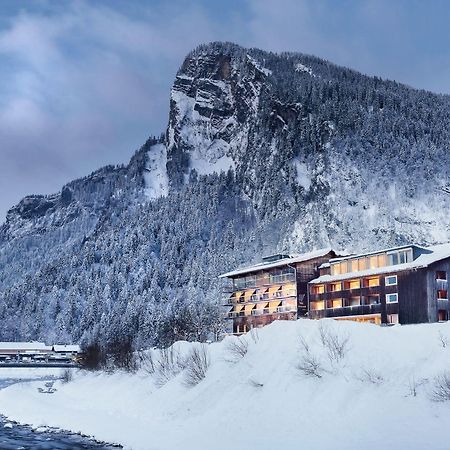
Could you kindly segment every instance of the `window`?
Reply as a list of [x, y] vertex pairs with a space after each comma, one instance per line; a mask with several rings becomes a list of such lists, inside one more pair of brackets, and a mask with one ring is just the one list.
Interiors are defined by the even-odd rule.
[[364, 285], [367, 287], [371, 287], [378, 286], [380, 285], [380, 281], [379, 277], [372, 277], [374, 278], [369, 278], [364, 280]]
[[331, 274], [333, 275], [337, 275], [341, 274], [341, 265], [338, 263], [334, 263], [336, 264], [331, 264]]
[[398, 302], [398, 295], [397, 293], [393, 293], [391, 294], [386, 294], [386, 303], [394, 303]]
[[438, 290], [437, 293], [437, 298], [440, 299], [448, 299], [448, 295], [447, 290]]
[[394, 276], [389, 276], [385, 277], [385, 285], [388, 286], [397, 285], [397, 275], [392, 275]]
[[440, 322], [449, 320], [448, 319], [448, 314], [446, 310], [438, 310], [438, 321]]
[[360, 280], [349, 280], [344, 283], [345, 289], [359, 289], [360, 287]]
[[315, 294], [321, 294], [325, 292], [324, 285], [314, 285], [312, 288], [312, 293]]
[[324, 306], [324, 301], [320, 301], [316, 302], [310, 302], [310, 309], [313, 310], [323, 310], [325, 305]]
[[338, 283], [334, 283], [330, 284], [330, 291], [333, 292], [342, 290], [342, 283], [340, 282], [336, 282]]
[[368, 268], [367, 265], [367, 259], [363, 257], [363, 258], [358, 259], [358, 270], [361, 271], [366, 270]]
[[360, 306], [360, 297], [352, 297], [348, 299], [344, 299], [344, 305], [345, 307], [356, 306]]
[[377, 256], [371, 256], [369, 259], [369, 268], [372, 269], [376, 268], [378, 267], [378, 263]]
[[366, 305], [375, 305], [380, 303], [380, 299], [379, 295], [370, 295], [366, 297], [363, 297], [363, 304]]
[[326, 305], [327, 309], [338, 308], [342, 307], [342, 299], [334, 299], [332, 300], [327, 300]]
[[447, 275], [445, 271], [437, 271], [436, 274], [436, 279], [439, 280], [447, 280]]
[[388, 265], [394, 265], [407, 263], [412, 261], [412, 250], [410, 249], [407, 249], [403, 250], [397, 251], [387, 254], [388, 260]]

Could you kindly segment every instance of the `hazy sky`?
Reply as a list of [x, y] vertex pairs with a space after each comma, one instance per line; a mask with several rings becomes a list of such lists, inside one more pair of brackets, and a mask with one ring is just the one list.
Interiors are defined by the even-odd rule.
[[374, 0], [284, 0], [201, 0], [197, 1], [105, 0], [87, 1], [65, 0], [0, 0], [0, 223], [4, 219], [6, 210], [26, 194], [56, 192], [67, 181], [87, 174], [105, 164], [127, 162], [134, 151], [151, 135], [163, 132], [167, 122], [170, 88], [176, 71], [187, 52], [200, 43], [216, 40], [234, 41], [240, 44], [275, 51], [297, 51], [316, 55], [367, 73], [397, 80], [419, 88], [450, 94], [450, 2], [445, 0]]

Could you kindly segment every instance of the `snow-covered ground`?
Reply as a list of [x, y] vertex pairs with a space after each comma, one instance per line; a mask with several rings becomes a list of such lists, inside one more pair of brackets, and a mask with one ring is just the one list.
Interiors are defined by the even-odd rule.
[[[237, 338], [229, 337], [220, 343], [207, 345], [211, 362], [205, 378], [194, 387], [186, 387], [186, 368], [161, 387], [157, 382], [158, 377], [142, 371], [133, 375], [122, 373], [111, 374], [78, 372], [69, 384], [54, 383], [58, 391], [52, 395], [38, 394], [39, 382], [14, 385], [0, 391], [0, 412], [13, 419], [39, 426], [55, 426], [92, 435], [99, 439], [123, 444], [125, 448], [150, 450], [207, 449], [215, 450], [332, 449], [338, 450], [421, 449], [449, 449], [446, 432], [450, 418], [450, 402], [436, 402], [431, 399], [436, 377], [450, 368], [450, 324], [417, 325], [383, 328], [373, 325], [345, 322], [300, 320], [296, 322], [277, 322], [243, 338], [249, 346], [240, 345], [242, 356], [230, 349], [231, 342], [237, 342]], [[180, 343], [176, 345], [182, 355], [187, 355], [196, 344]], [[299, 367], [316, 366], [317, 376], [308, 376]], [[339, 344], [322, 344], [323, 340]]]

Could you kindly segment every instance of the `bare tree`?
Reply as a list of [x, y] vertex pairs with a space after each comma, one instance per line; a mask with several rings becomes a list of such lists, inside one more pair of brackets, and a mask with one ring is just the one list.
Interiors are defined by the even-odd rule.
[[191, 351], [186, 360], [186, 366], [185, 377], [184, 381], [187, 386], [192, 387], [197, 385], [201, 381], [205, 378], [207, 372], [210, 365], [210, 359], [208, 346], [205, 344], [200, 344], [200, 346], [195, 346]]

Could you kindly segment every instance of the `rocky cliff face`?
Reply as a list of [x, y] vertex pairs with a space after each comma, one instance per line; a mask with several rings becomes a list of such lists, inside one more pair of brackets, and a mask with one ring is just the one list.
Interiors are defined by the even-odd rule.
[[169, 124], [162, 140], [149, 140], [125, 167], [106, 167], [85, 178], [67, 184], [58, 195], [28, 197], [11, 209], [0, 232], [0, 319], [6, 322], [0, 337], [43, 338], [50, 336], [68, 340], [95, 335], [107, 340], [110, 333], [125, 333], [129, 328], [137, 340], [155, 343], [176, 337], [189, 337], [203, 329], [213, 329], [218, 322], [216, 274], [233, 266], [256, 260], [263, 254], [275, 251], [296, 252], [329, 245], [357, 251], [413, 241], [426, 245], [450, 240], [450, 149], [450, 98], [420, 91], [392, 82], [366, 76], [313, 57], [297, 54], [278, 55], [231, 44], [215, 43], [199, 47], [189, 54], [177, 74], [171, 93]]

